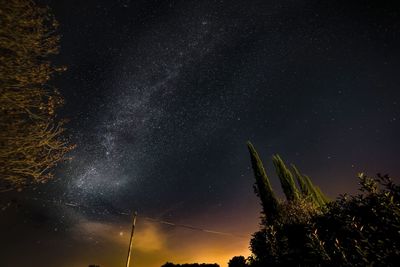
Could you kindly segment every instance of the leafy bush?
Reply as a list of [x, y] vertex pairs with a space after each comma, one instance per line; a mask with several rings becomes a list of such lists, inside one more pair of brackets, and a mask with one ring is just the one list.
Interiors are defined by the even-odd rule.
[[326, 212], [314, 218], [312, 227], [315, 232], [311, 235], [315, 250], [319, 252], [321, 256], [321, 261], [342, 266], [363, 266], [367, 265], [380, 266], [397, 266], [396, 261], [400, 261], [400, 186], [396, 185], [387, 175], [383, 176], [379, 174], [376, 179], [370, 178], [361, 173], [359, 176], [361, 188], [361, 193], [355, 196], [342, 195], [336, 201], [329, 204]]
[[[277, 173], [286, 197], [284, 201], [275, 198], [263, 165], [253, 146], [249, 143], [249, 149], [256, 181], [255, 188], [256, 194], [260, 197], [263, 210], [260, 230], [253, 234], [250, 244], [252, 254], [245, 263], [252, 267], [279, 266], [397, 266], [400, 261], [400, 186], [396, 185], [387, 175], [383, 176], [378, 174], [375, 180], [359, 173], [360, 193], [354, 196], [341, 195], [334, 201], [328, 201], [319, 188], [313, 185], [310, 178], [302, 174], [292, 165], [294, 176], [278, 155], [273, 158]], [[298, 189], [295, 184], [293, 177], [297, 177]]]
[[237, 256], [233, 257], [230, 261], [229, 260], [228, 267], [244, 267], [248, 266], [246, 262], [246, 258], [243, 256]]

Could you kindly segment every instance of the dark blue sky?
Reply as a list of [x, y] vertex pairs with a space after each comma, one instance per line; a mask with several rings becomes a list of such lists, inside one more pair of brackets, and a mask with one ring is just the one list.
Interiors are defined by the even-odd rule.
[[[98, 210], [135, 210], [152, 217], [240, 233], [250, 233], [257, 226], [259, 206], [252, 190], [253, 180], [245, 142], [251, 140], [266, 162], [267, 172], [274, 178], [270, 155], [278, 153], [289, 163], [294, 163], [333, 198], [344, 192], [356, 192], [357, 185], [356, 174], [362, 171], [370, 175], [380, 172], [399, 177], [400, 93], [400, 9], [389, 1], [277, 1], [49, 1], [43, 1], [50, 6], [60, 23], [61, 53], [55, 60], [69, 69], [54, 81], [67, 101], [60, 116], [70, 118], [69, 131], [77, 146], [72, 163], [58, 169], [58, 179], [39, 189], [44, 198], [77, 203], [89, 208], [73, 212], [65, 208], [56, 212], [51, 208], [38, 212], [49, 218], [39, 232], [56, 239], [57, 234], [45, 232], [55, 227], [69, 229], [81, 224], [82, 218], [87, 222], [124, 224], [127, 219], [97, 214]], [[63, 237], [73, 243], [77, 235], [66, 230]], [[29, 238], [35, 241], [36, 233], [30, 233]], [[27, 225], [34, 225], [35, 216]], [[38, 260], [38, 266], [48, 266]], [[234, 217], [246, 218], [235, 222]]]

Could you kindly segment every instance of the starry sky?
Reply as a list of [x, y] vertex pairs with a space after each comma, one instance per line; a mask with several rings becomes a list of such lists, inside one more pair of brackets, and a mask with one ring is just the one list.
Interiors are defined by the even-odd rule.
[[[248, 256], [249, 236], [258, 229], [260, 207], [251, 187], [254, 183], [245, 141], [251, 140], [263, 158], [274, 187], [279, 193], [279, 185], [273, 173], [271, 154], [278, 153], [289, 163], [294, 163], [333, 199], [341, 193], [355, 193], [357, 189], [356, 173], [389, 173], [397, 182], [399, 177], [400, 123], [400, 8], [390, 1], [372, 1], [260, 0], [237, 1], [217, 0], [192, 1], [150, 0], [87, 1], [41, 0], [40, 4], [49, 6], [60, 23], [61, 49], [54, 62], [68, 66], [68, 70], [53, 81], [67, 101], [59, 115], [70, 119], [68, 131], [77, 147], [72, 154], [73, 160], [56, 168], [56, 178], [47, 184], [19, 193], [1, 194], [0, 199], [7, 207], [0, 211], [1, 240], [0, 265], [4, 267], [34, 266], [47, 267], [84, 267], [94, 263], [104, 267], [124, 266], [129, 239], [131, 212], [139, 212], [134, 245], [133, 266], [157, 267], [166, 262], [217, 262], [223, 267], [235, 255]], [[222, 235], [159, 223], [154, 219], [232, 234]]]

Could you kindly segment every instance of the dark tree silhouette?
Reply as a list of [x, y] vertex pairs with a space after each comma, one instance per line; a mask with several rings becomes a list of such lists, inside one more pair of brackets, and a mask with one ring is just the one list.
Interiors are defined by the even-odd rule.
[[[271, 199], [275, 197], [260, 159], [253, 146], [248, 143], [256, 182], [255, 186], [266, 216], [261, 223], [261, 229], [254, 234], [250, 244], [252, 255], [244, 263], [252, 267], [279, 266], [396, 266], [400, 259], [400, 186], [396, 185], [388, 176], [378, 175], [376, 179], [369, 178], [363, 174], [359, 175], [361, 194], [354, 196], [343, 195], [334, 201], [329, 201], [319, 188], [314, 186], [310, 178], [302, 173], [293, 165], [291, 171], [279, 156], [273, 157], [275, 167], [286, 197], [286, 201], [276, 200], [276, 208], [271, 209]], [[243, 262], [243, 258], [235, 257], [229, 263]], [[265, 198], [264, 193], [271, 194]], [[268, 211], [273, 213], [272, 219]]]
[[248, 267], [247, 262], [246, 264], [246, 260], [244, 256], [237, 256], [233, 257], [230, 261], [229, 260], [228, 267]]
[[379, 173], [375, 179], [370, 178], [361, 173], [359, 174], [360, 188], [361, 193], [355, 196], [342, 195], [335, 201], [329, 204], [326, 212], [317, 216], [313, 221], [311, 236], [312, 238], [315, 254], [319, 254], [319, 261], [324, 265], [349, 266], [398, 266], [400, 259], [400, 186], [395, 184], [388, 175], [382, 176]]

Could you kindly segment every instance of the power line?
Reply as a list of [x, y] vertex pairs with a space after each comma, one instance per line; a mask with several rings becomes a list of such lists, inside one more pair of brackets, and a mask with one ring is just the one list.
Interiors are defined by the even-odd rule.
[[199, 231], [207, 233], [220, 235], [236, 237], [241, 238], [248, 238], [247, 236], [235, 234], [233, 233], [224, 232], [212, 230], [201, 228], [190, 225], [182, 224], [178, 224], [167, 221], [155, 219], [149, 217], [143, 216], [138, 215], [138, 217], [141, 217], [146, 220], [152, 222], [156, 222], [162, 224], [171, 226], [176, 227], [184, 228], [196, 231]]
[[[137, 217], [141, 218], [149, 222], [157, 223], [173, 227], [183, 228], [188, 229], [193, 231], [197, 231], [211, 234], [241, 238], [249, 238], [248, 236], [227, 232], [217, 231], [209, 229], [202, 228], [191, 225], [185, 224], [181, 224], [154, 218], [147, 216], [141, 215], [137, 215]], [[115, 210], [111, 213], [107, 208], [102, 212], [95, 211], [92, 207], [86, 206], [81, 204], [70, 202], [63, 202], [60, 200], [51, 200], [35, 197], [30, 198], [25, 198], [25, 199], [43, 202], [55, 205], [60, 205], [75, 208], [89, 209], [92, 213], [100, 215], [105, 215], [106, 213], [111, 214], [113, 213], [124, 216], [131, 216], [131, 213], [122, 211]], [[3, 211], [11, 206], [8, 202]]]

